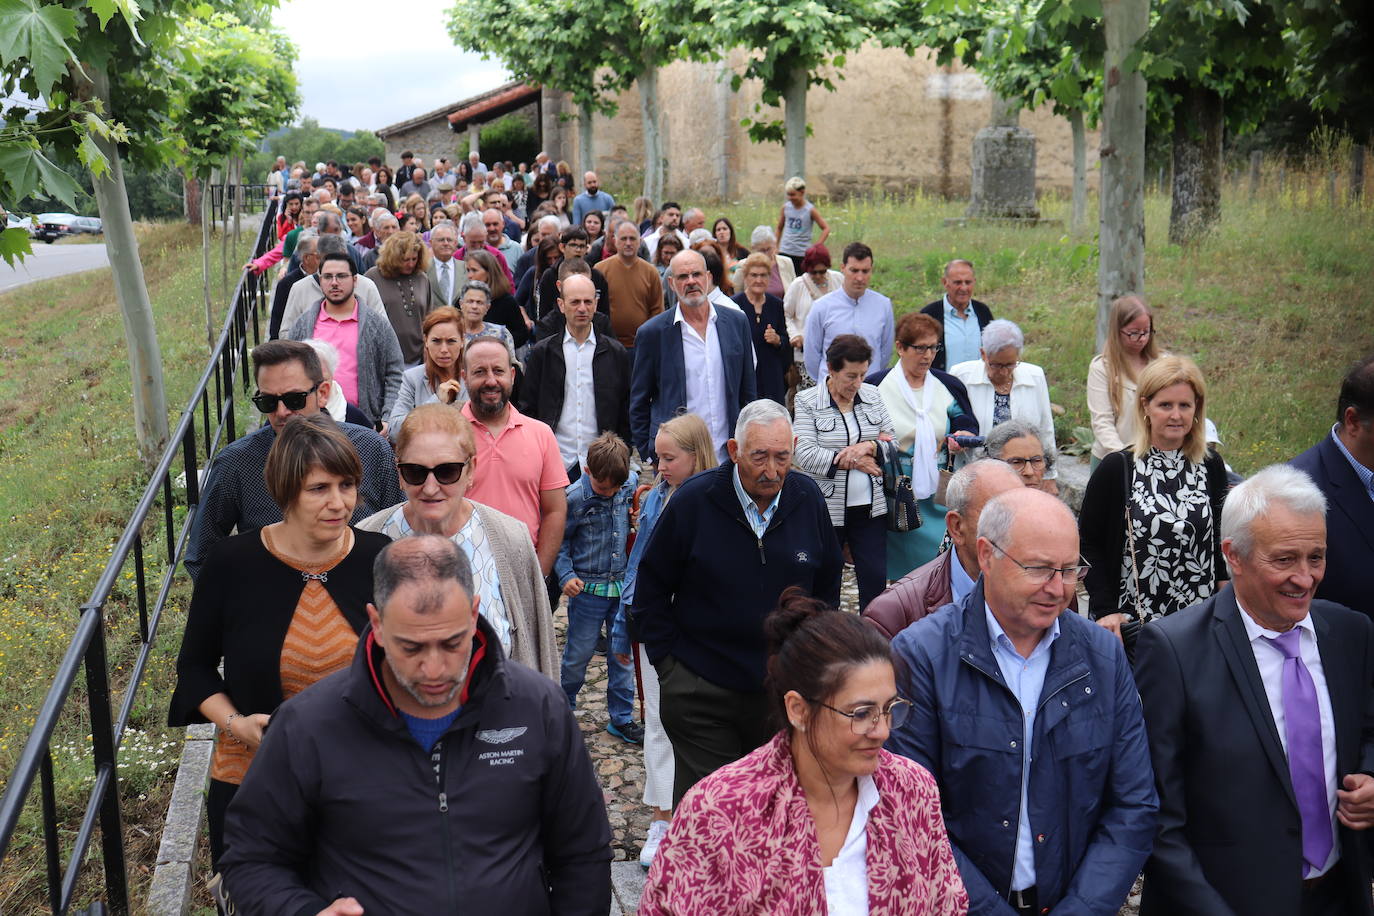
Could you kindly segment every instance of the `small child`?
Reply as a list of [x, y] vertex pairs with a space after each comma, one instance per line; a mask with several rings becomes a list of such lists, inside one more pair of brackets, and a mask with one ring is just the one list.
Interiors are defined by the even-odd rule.
[[781, 207], [776, 229], [778, 240], [778, 251], [792, 260], [796, 276], [803, 276], [802, 261], [807, 250], [812, 244], [812, 225], [822, 231], [816, 244], [824, 245], [830, 233], [829, 227], [813, 203], [806, 198], [806, 186], [802, 178], [794, 176], [786, 181], [784, 186], [786, 201]]
[[[585, 682], [586, 669], [604, 625], [609, 630], [616, 616], [626, 568], [631, 505], [638, 478], [630, 470], [628, 446], [615, 433], [605, 432], [589, 446], [583, 475], [566, 490], [568, 507], [564, 538], [554, 567], [564, 595], [568, 597], [568, 623], [559, 679], [571, 706], [576, 708], [576, 697]], [[609, 733], [627, 742], [640, 744], [645, 730], [633, 720], [634, 682], [633, 668], [607, 653]]]

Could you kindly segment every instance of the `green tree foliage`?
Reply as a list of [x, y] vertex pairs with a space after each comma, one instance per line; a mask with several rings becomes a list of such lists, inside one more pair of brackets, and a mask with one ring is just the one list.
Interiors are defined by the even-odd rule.
[[365, 161], [374, 156], [385, 157], [385, 144], [374, 132], [362, 130], [355, 131], [350, 135], [336, 129], [322, 127], [316, 119], [306, 116], [299, 124], [268, 137], [261, 145], [261, 152], [249, 158], [247, 168], [250, 175], [266, 174], [278, 155], [285, 157], [289, 163], [304, 162], [312, 169], [316, 163], [332, 160], [351, 165]]

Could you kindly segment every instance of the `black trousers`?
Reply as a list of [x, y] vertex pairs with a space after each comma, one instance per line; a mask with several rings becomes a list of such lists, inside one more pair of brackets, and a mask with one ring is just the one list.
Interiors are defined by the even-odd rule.
[[855, 570], [859, 595], [859, 610], [861, 611], [886, 588], [886, 515], [871, 518], [871, 506], [846, 507], [844, 520], [845, 524], [834, 529], [841, 546], [848, 543]]
[[206, 800], [206, 812], [213, 872], [219, 872], [219, 864], [224, 852], [224, 828], [227, 809], [238, 791], [239, 785], [210, 779]]
[[766, 694], [733, 691], [705, 680], [669, 656], [656, 666], [660, 685], [660, 708], [664, 728], [672, 744], [674, 757], [674, 807], [695, 783], [724, 765], [736, 761], [767, 742], [776, 730], [770, 726]]

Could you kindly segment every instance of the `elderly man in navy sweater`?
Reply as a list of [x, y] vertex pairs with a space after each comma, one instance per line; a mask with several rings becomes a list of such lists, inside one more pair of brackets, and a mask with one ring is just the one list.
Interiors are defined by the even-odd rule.
[[746, 755], [771, 737], [764, 685], [766, 653], [762, 622], [787, 587], [798, 586], [810, 594], [838, 606], [843, 559], [823, 498], [814, 482], [802, 474], [789, 474], [794, 438], [787, 409], [772, 400], [756, 400], [742, 408], [727, 448], [731, 461], [686, 480], [666, 506], [641, 559], [632, 611], [635, 626], [660, 679], [662, 719], [675, 754], [674, 805], [692, 785], [719, 767]]

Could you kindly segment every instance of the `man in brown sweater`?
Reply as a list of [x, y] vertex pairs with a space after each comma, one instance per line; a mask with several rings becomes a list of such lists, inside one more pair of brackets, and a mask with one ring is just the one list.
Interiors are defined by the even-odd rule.
[[662, 284], [657, 269], [637, 255], [641, 240], [636, 226], [628, 221], [616, 225], [614, 238], [616, 255], [597, 264], [593, 269], [604, 277], [609, 294], [611, 323], [614, 334], [627, 349], [633, 349], [637, 330], [646, 321], [664, 310], [664, 297]]

